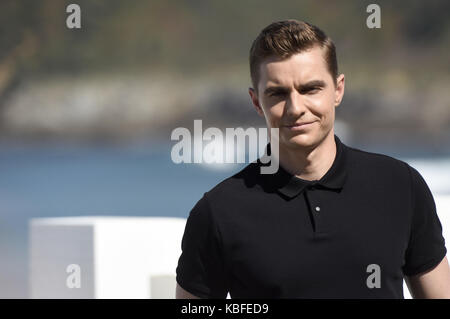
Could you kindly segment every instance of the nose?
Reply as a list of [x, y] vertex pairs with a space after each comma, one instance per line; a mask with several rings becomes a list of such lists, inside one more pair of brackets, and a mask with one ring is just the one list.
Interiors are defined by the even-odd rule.
[[305, 113], [307, 109], [305, 105], [302, 97], [300, 93], [295, 90], [294, 91], [290, 93], [285, 106], [286, 110], [286, 115], [293, 118], [297, 118], [301, 116]]

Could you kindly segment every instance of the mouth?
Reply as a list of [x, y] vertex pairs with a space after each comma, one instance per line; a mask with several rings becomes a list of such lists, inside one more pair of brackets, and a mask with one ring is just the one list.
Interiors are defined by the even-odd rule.
[[308, 128], [312, 126], [312, 124], [316, 122], [317, 121], [313, 121], [309, 122], [305, 122], [295, 123], [291, 125], [284, 126], [290, 130], [296, 131], [299, 130], [303, 130]]

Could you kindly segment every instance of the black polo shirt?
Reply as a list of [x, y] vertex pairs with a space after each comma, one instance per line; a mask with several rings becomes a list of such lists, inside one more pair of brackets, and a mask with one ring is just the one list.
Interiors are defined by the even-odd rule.
[[433, 197], [426, 183], [418, 171], [403, 161], [384, 155], [364, 151], [345, 146], [335, 134], [337, 153], [331, 168], [320, 180], [309, 181], [294, 177], [281, 167], [276, 174], [268, 175], [260, 174], [261, 161], [255, 161], [233, 176], [223, 181], [205, 194], [190, 212], [181, 244], [182, 250], [176, 271], [178, 284], [190, 293], [203, 298], [225, 298], [229, 291], [231, 298], [403, 298], [403, 277], [421, 273], [437, 265], [446, 256], [446, 248]]

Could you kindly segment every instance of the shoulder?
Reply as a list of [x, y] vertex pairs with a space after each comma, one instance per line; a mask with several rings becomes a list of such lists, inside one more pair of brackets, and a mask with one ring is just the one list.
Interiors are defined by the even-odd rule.
[[205, 192], [190, 211], [188, 221], [188, 225], [195, 225], [194, 229], [205, 229], [213, 225], [219, 225], [223, 219], [240, 211], [245, 203], [250, 202], [256, 198], [251, 198], [250, 194], [255, 194], [260, 193], [256, 190], [257, 186], [259, 165], [256, 163], [250, 163], [238, 172], [220, 182], [209, 190]]
[[211, 204], [226, 205], [231, 205], [235, 201], [246, 198], [250, 194], [258, 191], [259, 187], [259, 172], [260, 166], [257, 162], [252, 162], [233, 175], [223, 180], [204, 194], [204, 198]]
[[369, 151], [349, 146], [345, 146], [347, 156], [348, 164], [351, 169], [359, 169], [369, 173], [383, 174], [389, 175], [393, 174], [398, 177], [399, 175], [409, 179], [411, 174], [411, 170], [414, 170], [408, 163], [403, 160], [384, 154]]

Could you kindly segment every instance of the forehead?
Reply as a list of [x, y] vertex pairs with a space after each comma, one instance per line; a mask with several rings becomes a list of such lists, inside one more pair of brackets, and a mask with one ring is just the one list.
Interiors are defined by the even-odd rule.
[[259, 86], [265, 87], [270, 84], [286, 85], [295, 84], [300, 84], [312, 80], [320, 80], [327, 81], [331, 80], [331, 76], [328, 71], [324, 55], [324, 50], [316, 45], [315, 47], [293, 55], [286, 59], [281, 59], [277, 57], [271, 57], [266, 59], [260, 66], [260, 77]]

